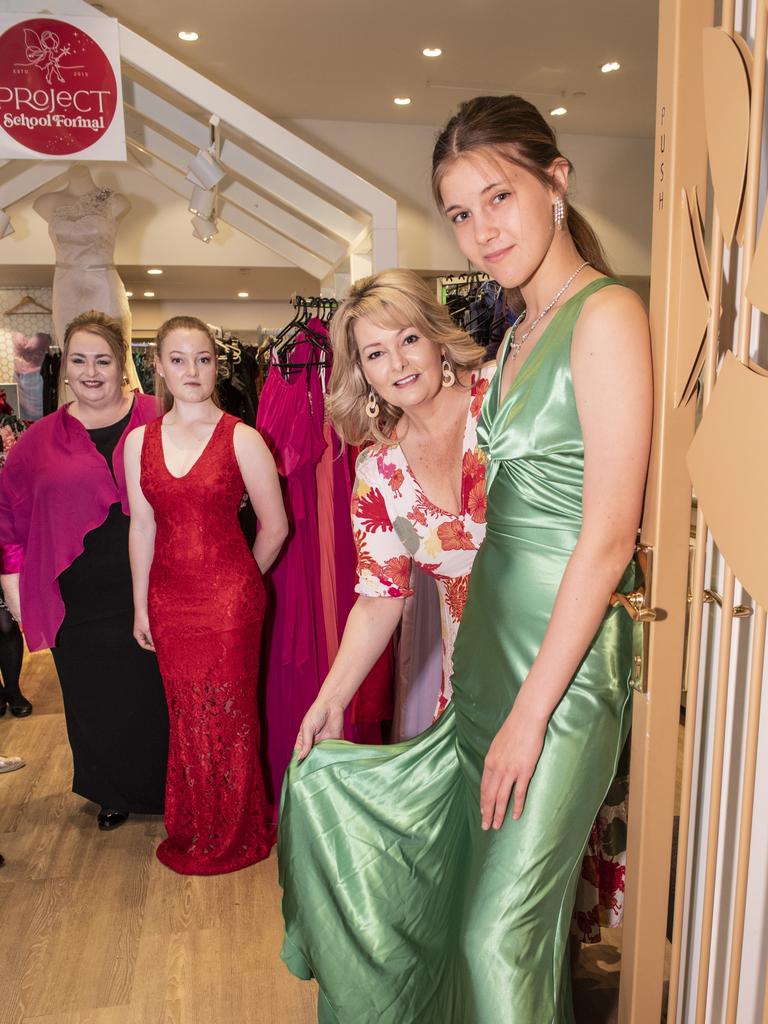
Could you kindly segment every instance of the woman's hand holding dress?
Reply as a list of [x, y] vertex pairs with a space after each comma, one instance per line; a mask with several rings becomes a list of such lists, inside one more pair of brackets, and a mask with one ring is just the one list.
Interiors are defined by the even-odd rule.
[[311, 750], [314, 744], [327, 739], [343, 739], [343, 725], [344, 709], [338, 706], [330, 705], [321, 700], [317, 700], [309, 709], [302, 722], [298, 736], [296, 748], [299, 760], [303, 760]]

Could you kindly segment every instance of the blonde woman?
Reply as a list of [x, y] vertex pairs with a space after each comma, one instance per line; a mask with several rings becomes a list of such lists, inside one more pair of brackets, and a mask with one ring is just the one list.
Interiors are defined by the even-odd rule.
[[485, 530], [484, 465], [477, 451], [476, 426], [492, 369], [480, 369], [482, 350], [454, 324], [424, 281], [412, 272], [391, 269], [358, 282], [335, 315], [331, 329], [334, 363], [328, 402], [329, 415], [341, 436], [352, 445], [375, 441], [358, 458], [352, 506], [353, 526], [358, 558], [358, 599], [350, 614], [338, 654], [317, 697], [302, 722], [298, 740], [299, 758], [304, 758], [316, 741], [342, 736], [344, 710], [396, 630], [408, 595], [413, 564], [436, 579], [442, 611], [443, 677], [436, 715], [448, 705], [453, 645], [465, 600], [470, 569]]

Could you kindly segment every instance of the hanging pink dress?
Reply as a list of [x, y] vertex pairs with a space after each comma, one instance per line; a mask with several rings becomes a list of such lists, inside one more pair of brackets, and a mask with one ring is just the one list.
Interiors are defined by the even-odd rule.
[[[278, 801], [284, 772], [292, 756], [300, 724], [329, 670], [319, 571], [320, 561], [316, 467], [327, 444], [323, 436], [324, 404], [320, 378], [314, 366], [301, 366], [284, 376], [279, 367], [272, 363], [260, 398], [256, 425], [273, 454], [280, 475], [290, 533], [275, 564], [267, 575], [268, 609], [265, 625], [262, 684], [267, 786], [271, 800]], [[282, 358], [294, 364], [316, 364], [321, 354], [312, 341], [299, 339]]]

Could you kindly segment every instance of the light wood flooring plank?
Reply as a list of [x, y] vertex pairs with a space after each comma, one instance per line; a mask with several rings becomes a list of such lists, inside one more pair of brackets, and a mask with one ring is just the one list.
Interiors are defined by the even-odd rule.
[[22, 755], [28, 766], [0, 777], [0, 849], [8, 861], [0, 874], [0, 911], [3, 939], [0, 949], [0, 1024], [309, 1024], [316, 1020], [315, 986], [295, 980], [278, 959], [282, 929], [275, 857], [238, 873], [206, 878], [180, 876], [160, 865], [153, 852], [165, 834], [159, 817], [135, 816], [115, 833], [100, 833], [96, 827], [96, 808], [71, 793], [71, 761], [55, 670], [48, 652], [26, 657], [22, 686], [35, 707], [33, 716], [18, 721], [7, 714], [0, 722], [0, 753]]

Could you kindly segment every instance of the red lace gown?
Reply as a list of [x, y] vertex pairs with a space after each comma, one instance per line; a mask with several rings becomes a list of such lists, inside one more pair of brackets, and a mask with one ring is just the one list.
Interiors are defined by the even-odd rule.
[[237, 418], [224, 413], [199, 458], [183, 477], [174, 477], [166, 467], [162, 445], [160, 419], [146, 426], [141, 456], [141, 487], [156, 516], [156, 540], [149, 582], [149, 620], [168, 703], [170, 723], [170, 743], [165, 805], [166, 839], [156, 851], [161, 862], [181, 874], [211, 875], [237, 870], [267, 857], [274, 842], [260, 765], [257, 692], [260, 640], [265, 608], [265, 589], [261, 575], [236, 518], [245, 488], [232, 444]]

